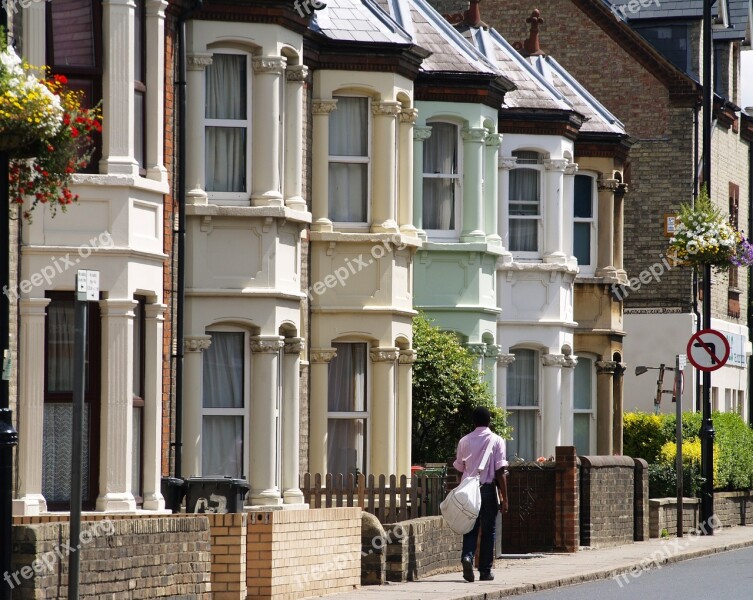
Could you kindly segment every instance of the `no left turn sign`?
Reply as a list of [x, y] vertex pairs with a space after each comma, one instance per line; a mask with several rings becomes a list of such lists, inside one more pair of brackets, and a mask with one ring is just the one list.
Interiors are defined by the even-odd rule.
[[730, 347], [726, 338], [721, 332], [711, 329], [704, 329], [692, 335], [688, 343], [687, 350], [687, 356], [692, 365], [703, 371], [713, 371], [719, 369], [727, 362], [730, 352]]

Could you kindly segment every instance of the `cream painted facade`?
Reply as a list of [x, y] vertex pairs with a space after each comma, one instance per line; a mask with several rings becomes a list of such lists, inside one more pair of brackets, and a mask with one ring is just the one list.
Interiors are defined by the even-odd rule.
[[[143, 510], [162, 511], [165, 503], [160, 492], [162, 429], [162, 395], [163, 267], [163, 196], [169, 191], [163, 160], [163, 69], [148, 69], [146, 76], [145, 114], [151, 135], [144, 145], [143, 165], [137, 161], [133, 62], [119, 59], [134, 54], [135, 5], [125, 0], [113, 0], [102, 5], [103, 38], [101, 83], [103, 100], [102, 158], [96, 174], [75, 175], [73, 191], [81, 196], [79, 202], [53, 218], [44, 206], [35, 210], [33, 224], [23, 223], [19, 282], [30, 281], [32, 286], [21, 286], [20, 313], [18, 486], [12, 512], [21, 516], [47, 512], [51, 503], [69, 500], [70, 458], [65, 458], [70, 441], [70, 378], [72, 356], [54, 347], [71, 343], [73, 294], [77, 268], [100, 271], [100, 302], [90, 304], [90, 330], [101, 334], [89, 348], [90, 366], [101, 365], [100, 371], [88, 370], [88, 389], [98, 391], [98, 396], [87, 396], [87, 412], [85, 481], [95, 510], [110, 512], [136, 512], [136, 495], [141, 495]], [[21, 53], [33, 65], [47, 64], [46, 36], [61, 35], [47, 30], [46, 3], [33, 3], [23, 9]], [[144, 5], [144, 39], [148, 60], [157, 66], [164, 63], [164, 20], [167, 1], [147, 0]], [[133, 396], [139, 396], [143, 407], [136, 407]], [[92, 36], [97, 23], [83, 33]], [[143, 363], [143, 373], [134, 372]]]
[[[311, 372], [309, 470], [313, 473], [331, 473], [333, 459], [344, 452], [355, 452], [345, 463], [347, 470], [357, 469], [368, 474], [410, 474], [411, 414], [411, 366], [416, 355], [412, 349], [413, 285], [413, 255], [421, 243], [413, 225], [413, 133], [416, 116], [413, 99], [413, 81], [393, 72], [370, 72], [318, 69], [313, 71], [312, 204], [310, 298], [311, 304]], [[367, 163], [366, 214], [361, 214], [358, 222], [336, 222], [329, 202], [330, 194], [330, 122], [342, 98], [358, 98], [366, 104], [367, 134]], [[344, 411], [335, 410], [330, 374], [338, 352], [333, 344], [353, 344], [340, 346], [342, 352], [352, 350], [359, 364], [357, 390]], [[343, 449], [331, 443], [338, 425], [349, 428], [350, 442]]]

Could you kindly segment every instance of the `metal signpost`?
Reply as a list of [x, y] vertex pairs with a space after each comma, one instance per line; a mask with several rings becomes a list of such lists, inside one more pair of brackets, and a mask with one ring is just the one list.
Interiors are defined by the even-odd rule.
[[673, 399], [676, 403], [676, 442], [677, 446], [676, 459], [677, 483], [676, 482], [677, 504], [677, 536], [682, 538], [684, 533], [683, 518], [683, 465], [682, 442], [682, 405], [683, 383], [683, 370], [686, 364], [686, 355], [676, 355], [675, 373], [674, 382], [674, 395]]
[[74, 370], [73, 393], [72, 454], [71, 481], [70, 522], [70, 547], [74, 549], [69, 556], [68, 593], [69, 600], [79, 600], [80, 546], [81, 513], [82, 497], [83, 437], [86, 360], [87, 320], [87, 301], [99, 301], [99, 271], [78, 270], [76, 278], [76, 289], [74, 321]]

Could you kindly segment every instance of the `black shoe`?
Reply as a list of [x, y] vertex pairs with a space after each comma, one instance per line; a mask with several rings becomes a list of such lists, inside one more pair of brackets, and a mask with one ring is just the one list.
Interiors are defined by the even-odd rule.
[[492, 573], [485, 573], [480, 575], [479, 580], [482, 581], [493, 581], [494, 579], [494, 574]]
[[463, 578], [468, 582], [474, 582], [475, 577], [474, 576], [473, 563], [473, 559], [470, 557], [462, 557], [461, 561], [463, 568]]

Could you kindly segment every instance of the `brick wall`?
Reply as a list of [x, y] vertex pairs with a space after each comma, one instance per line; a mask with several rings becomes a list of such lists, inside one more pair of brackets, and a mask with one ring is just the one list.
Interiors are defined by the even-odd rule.
[[[97, 519], [85, 520], [82, 524], [80, 558], [80, 596], [82, 600], [108, 598], [176, 598], [210, 600], [210, 537], [208, 520], [203, 517], [172, 516], [156, 518], [111, 518], [107, 515], [99, 515]], [[14, 585], [13, 598], [19, 600], [35, 600], [45, 598], [67, 598], [69, 524], [58, 516], [58, 522], [41, 522], [47, 519], [26, 517], [40, 522], [13, 526], [13, 572], [10, 576]]]
[[249, 600], [273, 598], [277, 600], [289, 600], [311, 596], [351, 591], [359, 587], [361, 578], [361, 509], [356, 507], [281, 511], [253, 511], [248, 513], [247, 530], [247, 591]]
[[753, 524], [753, 489], [748, 491], [726, 492], [716, 492], [714, 495], [714, 512], [724, 527], [733, 526], [744, 526]]
[[649, 494], [648, 463], [643, 459], [633, 459], [635, 464], [634, 471], [634, 541], [646, 541], [650, 538], [649, 529]]
[[213, 600], [245, 600], [247, 593], [246, 579], [247, 563], [247, 513], [228, 513], [226, 514], [206, 514], [210, 524], [211, 546], [211, 587]]
[[387, 581], [413, 581], [439, 573], [458, 571], [462, 546], [462, 536], [452, 531], [446, 524], [440, 515], [409, 520], [397, 524], [385, 526], [385, 535], [390, 542], [387, 546]]
[[634, 541], [635, 464], [632, 458], [621, 456], [581, 456], [580, 461], [580, 544], [584, 546], [601, 547], [626, 544]]
[[[655, 538], [661, 537], [664, 530], [671, 536], [677, 535], [677, 506], [676, 499], [672, 498], [649, 499], [650, 511], [650, 537]], [[683, 528], [684, 532], [689, 533], [696, 530], [699, 524], [700, 499], [694, 498], [684, 498], [683, 505]]]

